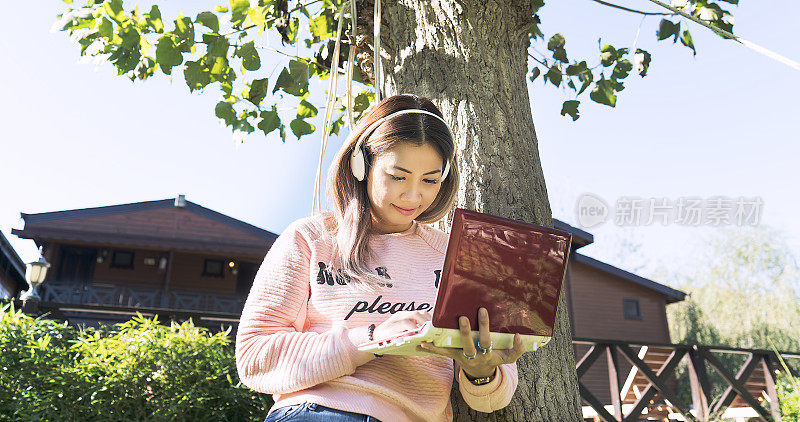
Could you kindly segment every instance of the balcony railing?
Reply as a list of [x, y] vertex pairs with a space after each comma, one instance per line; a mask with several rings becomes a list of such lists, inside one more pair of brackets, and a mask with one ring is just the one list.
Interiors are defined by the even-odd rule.
[[48, 282], [41, 287], [43, 301], [128, 307], [165, 308], [183, 310], [231, 313], [241, 313], [247, 295], [235, 295], [177, 290], [169, 290], [165, 295], [163, 289], [144, 286], [118, 285], [107, 283], [95, 283], [91, 286], [71, 283]]

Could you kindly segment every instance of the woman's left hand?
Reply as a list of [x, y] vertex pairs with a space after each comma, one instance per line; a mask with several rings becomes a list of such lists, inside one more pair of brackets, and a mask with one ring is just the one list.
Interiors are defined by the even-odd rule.
[[[489, 350], [486, 354], [478, 353], [472, 337], [469, 319], [463, 315], [459, 319], [459, 327], [461, 332], [463, 349], [438, 347], [429, 342], [423, 342], [417, 350], [429, 352], [452, 358], [457, 361], [466, 374], [473, 378], [488, 377], [494, 375], [497, 365], [514, 363], [526, 350], [520, 334], [515, 334], [512, 349], [504, 350]], [[478, 342], [481, 348], [488, 349], [491, 344], [491, 340], [489, 328], [489, 318], [488, 311], [484, 308], [480, 308], [478, 313], [479, 329]], [[468, 360], [468, 356], [474, 358]]]

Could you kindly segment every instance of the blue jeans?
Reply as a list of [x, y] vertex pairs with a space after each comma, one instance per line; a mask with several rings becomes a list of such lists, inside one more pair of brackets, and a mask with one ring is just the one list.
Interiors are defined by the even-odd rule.
[[276, 410], [267, 417], [264, 422], [282, 422], [286, 421], [301, 422], [382, 422], [377, 419], [367, 415], [335, 409], [308, 402], [282, 407]]

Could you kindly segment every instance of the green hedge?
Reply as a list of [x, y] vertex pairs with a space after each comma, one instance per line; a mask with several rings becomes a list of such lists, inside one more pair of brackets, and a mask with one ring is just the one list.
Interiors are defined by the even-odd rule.
[[270, 396], [252, 391], [240, 382], [236, 371], [234, 351], [227, 331], [214, 334], [189, 322], [167, 326], [159, 324], [157, 318], [149, 319], [138, 315], [129, 321], [111, 327], [79, 329], [41, 317], [33, 318], [7, 304], [0, 311], [0, 421], [39, 421], [262, 421], [273, 402]]

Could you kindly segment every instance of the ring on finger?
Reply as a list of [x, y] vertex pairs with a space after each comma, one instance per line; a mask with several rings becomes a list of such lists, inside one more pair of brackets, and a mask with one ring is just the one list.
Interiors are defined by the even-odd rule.
[[477, 355], [477, 351], [471, 356], [466, 355], [462, 349], [462, 353], [467, 360], [471, 360], [474, 359]]
[[477, 342], [477, 347], [476, 345], [477, 350], [476, 353], [478, 352], [484, 355], [490, 353], [492, 349], [493, 343], [492, 339], [491, 341], [490, 339], [490, 344], [489, 346], [485, 348], [481, 346], [480, 341]]

